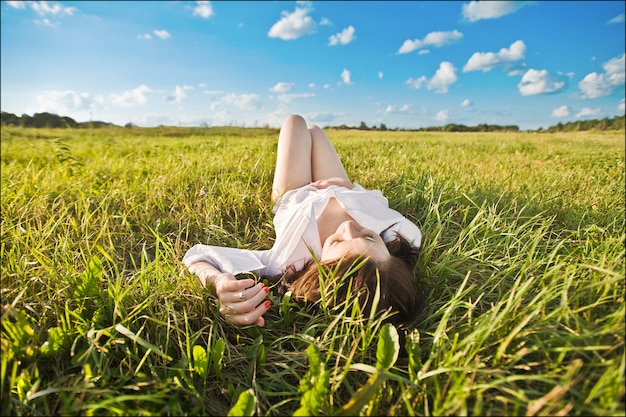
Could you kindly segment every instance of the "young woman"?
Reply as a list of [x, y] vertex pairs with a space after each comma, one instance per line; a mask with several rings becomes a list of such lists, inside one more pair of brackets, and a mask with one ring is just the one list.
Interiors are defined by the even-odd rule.
[[[252, 279], [236, 279], [236, 275], [245, 272], [255, 272], [262, 276], [276, 277], [284, 288], [291, 291], [294, 300], [316, 302], [320, 297], [320, 279], [330, 289], [322, 294], [337, 293], [336, 304], [357, 295], [365, 315], [369, 313], [377, 286], [380, 292], [378, 311], [389, 309], [395, 312], [390, 321], [399, 323], [411, 320], [421, 308], [421, 295], [412, 271], [421, 242], [421, 233], [418, 227], [398, 212], [389, 208], [387, 199], [377, 190], [367, 190], [350, 180], [334, 148], [325, 133], [317, 126], [309, 126], [301, 116], [291, 115], [285, 120], [279, 135], [272, 199], [274, 203], [276, 241], [271, 249], [257, 251], [197, 244], [187, 252], [183, 260], [189, 271], [197, 275], [203, 285], [213, 285], [221, 305], [220, 311], [231, 323], [265, 325], [264, 315], [272, 304], [265, 299], [270, 289]], [[335, 282], [326, 282], [330, 276], [334, 277]]]

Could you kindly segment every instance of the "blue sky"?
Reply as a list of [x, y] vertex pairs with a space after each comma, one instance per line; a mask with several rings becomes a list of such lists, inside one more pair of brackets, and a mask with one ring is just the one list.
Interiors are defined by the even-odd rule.
[[625, 51], [624, 1], [584, 1], [510, 2], [504, 1], [424, 2], [394, 1], [252, 2], [202, 1], [116, 2], [1, 1], [1, 110], [20, 115], [46, 111], [68, 116], [78, 121], [99, 120], [120, 124], [196, 126], [200, 125], [279, 126], [288, 114], [298, 112], [319, 125], [385, 125], [389, 128], [416, 128], [450, 123], [516, 125], [523, 129], [543, 128], [562, 122], [624, 115]]

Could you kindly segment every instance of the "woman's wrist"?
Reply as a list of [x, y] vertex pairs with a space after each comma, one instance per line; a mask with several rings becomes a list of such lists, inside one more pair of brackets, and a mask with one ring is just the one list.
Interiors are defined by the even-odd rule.
[[211, 264], [207, 262], [201, 261], [191, 265], [189, 268], [189, 271], [197, 276], [203, 285], [206, 286], [209, 284], [215, 285], [215, 283], [219, 276], [223, 273], [220, 271]]

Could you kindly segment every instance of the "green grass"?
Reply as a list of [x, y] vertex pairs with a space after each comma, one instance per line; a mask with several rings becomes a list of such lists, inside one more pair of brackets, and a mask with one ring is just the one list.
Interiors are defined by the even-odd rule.
[[333, 311], [299, 307], [270, 293], [274, 306], [266, 316], [267, 327], [238, 328], [224, 323], [211, 290], [201, 288], [180, 262], [186, 250], [198, 242], [254, 249], [269, 248], [274, 240], [270, 198], [277, 131], [259, 129], [144, 129], [58, 130], [3, 128], [1, 141], [2, 265], [2, 415], [215, 415], [235, 414], [282, 415], [304, 414], [417, 415], [623, 415], [625, 411], [624, 202], [624, 133], [506, 134], [329, 131], [352, 179], [365, 187], [381, 189], [392, 205], [419, 225], [424, 234], [423, 250], [415, 271], [430, 293], [427, 310], [415, 329], [399, 329], [400, 339], [378, 320], [364, 322], [351, 304]]

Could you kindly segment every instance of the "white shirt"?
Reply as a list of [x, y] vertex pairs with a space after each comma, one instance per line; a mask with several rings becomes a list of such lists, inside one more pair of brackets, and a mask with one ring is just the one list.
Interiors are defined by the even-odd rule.
[[362, 226], [372, 230], [381, 236], [386, 243], [395, 239], [397, 234], [404, 238], [415, 247], [420, 247], [422, 236], [418, 227], [398, 212], [389, 208], [387, 199], [377, 190], [367, 190], [355, 183], [352, 189], [335, 185], [322, 189], [309, 185], [286, 192], [274, 206], [274, 225], [277, 239], [270, 250], [247, 250], [198, 244], [189, 249], [182, 260], [187, 267], [198, 261], [207, 261], [221, 271], [236, 275], [243, 272], [254, 272], [266, 276], [275, 276], [283, 273], [288, 267], [292, 266], [299, 271], [312, 257], [311, 250], [319, 260], [322, 250], [322, 244], [317, 226], [316, 219], [323, 211], [329, 201], [333, 197], [352, 218]]

